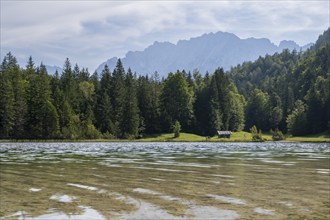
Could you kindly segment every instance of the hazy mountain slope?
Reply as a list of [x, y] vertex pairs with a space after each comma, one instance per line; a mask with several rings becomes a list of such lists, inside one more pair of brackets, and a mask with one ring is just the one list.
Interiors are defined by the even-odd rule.
[[[191, 71], [197, 68], [203, 73], [207, 71], [212, 72], [218, 67], [223, 67], [226, 71], [231, 67], [246, 61], [251, 61], [256, 60], [259, 56], [263, 56], [267, 54], [273, 54], [287, 48], [291, 50], [296, 49], [296, 50], [305, 49], [311, 45], [301, 47], [293, 41], [282, 41], [278, 46], [274, 44], [269, 40], [265, 38], [259, 39], [252, 38], [242, 39], [231, 33], [221, 32], [207, 34], [187, 40], [181, 40], [174, 44], [167, 42], [156, 42], [142, 51], [128, 52], [122, 61], [126, 68], [130, 67], [134, 71], [140, 74], [152, 73], [156, 71], [163, 76], [170, 72], [184, 69], [187, 71]], [[106, 63], [113, 70], [117, 61], [118, 57], [114, 57], [99, 65], [96, 71], [101, 73]]]
[[62, 72], [62, 68], [57, 66], [55, 66], [45, 65], [47, 70], [48, 74], [53, 75], [55, 74], [56, 70], [57, 70], [60, 75]]

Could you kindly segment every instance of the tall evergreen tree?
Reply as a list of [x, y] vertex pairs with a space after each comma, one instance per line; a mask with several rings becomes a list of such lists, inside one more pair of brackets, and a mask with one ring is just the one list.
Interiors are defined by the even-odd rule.
[[26, 96], [27, 81], [23, 77], [23, 72], [20, 68], [15, 57], [9, 52], [4, 58], [2, 63], [0, 67], [0, 84], [1, 88], [0, 101], [0, 136], [3, 136], [3, 138], [23, 138], [25, 133], [24, 128], [26, 120], [26, 115], [27, 111], [26, 104]]
[[33, 139], [40, 139], [59, 138], [59, 117], [56, 109], [52, 102], [51, 96], [50, 79], [47, 73], [46, 67], [42, 63], [37, 71], [37, 74], [31, 79], [28, 90], [28, 122], [27, 127], [29, 131], [29, 137]]
[[194, 103], [194, 112], [196, 119], [196, 124], [195, 129], [194, 129], [197, 134], [204, 135], [210, 135], [214, 133], [214, 130], [210, 128], [209, 123], [210, 125], [210, 118], [211, 106], [209, 105], [210, 101], [210, 89], [211, 79], [207, 73], [204, 78], [201, 76], [199, 72], [195, 71], [193, 73], [196, 85], [195, 91], [195, 95], [196, 99]]
[[145, 133], [155, 133], [160, 132], [160, 127], [159, 120], [160, 122], [159, 107], [160, 86], [156, 80], [151, 79], [147, 76], [140, 76], [138, 80], [138, 89], [137, 93], [138, 101], [138, 105], [140, 113], [140, 122], [141, 126]]
[[63, 137], [63, 129], [68, 123], [69, 119], [67, 117], [66, 119], [65, 110], [64, 104], [65, 106], [65, 100], [63, 91], [61, 87], [61, 82], [60, 80], [58, 71], [56, 70], [54, 75], [51, 78], [50, 84], [51, 90], [51, 99], [53, 100], [53, 104], [55, 107], [57, 111], [59, 118], [59, 126], [61, 137]]
[[211, 116], [210, 127], [214, 133], [218, 130], [229, 130], [230, 112], [230, 103], [229, 84], [229, 80], [227, 76], [225, 76], [223, 69], [217, 69], [213, 75], [210, 86], [210, 101], [211, 113], [210, 111]]
[[114, 117], [113, 121], [114, 127], [114, 135], [120, 138], [123, 134], [122, 129], [120, 126], [124, 116], [123, 114], [124, 108], [124, 102], [126, 97], [125, 94], [126, 93], [125, 88], [125, 72], [124, 68], [120, 59], [117, 62], [116, 67], [113, 72], [113, 74], [111, 82], [111, 90], [112, 92], [110, 97], [113, 108]]
[[61, 83], [65, 101], [67, 101], [70, 105], [73, 110], [76, 114], [79, 113], [79, 103], [77, 90], [79, 92], [78, 83], [75, 78], [76, 78], [76, 75], [74, 75], [79, 73], [79, 68], [77, 64], [73, 72], [70, 61], [67, 57], [66, 59], [63, 67], [63, 71], [61, 77]]
[[13, 56], [11, 52], [8, 52], [3, 59], [3, 60], [0, 66], [0, 71], [3, 71], [11, 69], [19, 68], [19, 66], [18, 66], [16, 57]]
[[133, 75], [133, 74], [130, 69], [128, 69], [125, 80], [126, 91], [125, 95], [123, 113], [123, 117], [120, 126], [122, 129], [122, 137], [132, 137], [136, 138], [138, 136], [139, 120], [139, 112], [137, 99], [136, 84], [136, 80]]
[[90, 139], [95, 139], [100, 137], [100, 133], [99, 132], [95, 127], [93, 123], [94, 119], [93, 109], [94, 107], [94, 98], [95, 90], [94, 85], [92, 82], [84, 81], [79, 83], [79, 87], [81, 99], [80, 106], [80, 119], [83, 136]]
[[102, 133], [107, 133], [114, 134], [115, 132], [114, 123], [113, 125], [114, 116], [112, 104], [110, 99], [111, 95], [111, 74], [109, 69], [107, 65], [106, 64], [102, 72], [102, 76], [100, 82], [100, 87], [97, 91], [97, 101], [95, 111], [96, 122], [97, 126], [101, 132]]
[[21, 139], [25, 137], [25, 128], [27, 116], [27, 94], [28, 82], [27, 80], [23, 78], [23, 71], [17, 68], [13, 69], [12, 68], [13, 82], [12, 80], [13, 85], [14, 97], [14, 109], [13, 107], [14, 119], [13, 132], [12, 137], [16, 139]]
[[7, 65], [8, 63], [8, 55], [10, 58], [11, 54], [7, 54], [4, 59], [1, 66], [0, 73], [0, 138], [4, 139], [11, 138], [11, 136], [14, 124], [14, 95], [13, 86], [10, 79], [10, 70], [11, 68]]

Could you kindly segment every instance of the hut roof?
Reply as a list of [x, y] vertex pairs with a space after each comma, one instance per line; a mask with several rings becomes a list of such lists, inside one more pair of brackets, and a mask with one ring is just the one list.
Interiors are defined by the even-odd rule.
[[218, 135], [231, 135], [231, 131], [217, 131]]

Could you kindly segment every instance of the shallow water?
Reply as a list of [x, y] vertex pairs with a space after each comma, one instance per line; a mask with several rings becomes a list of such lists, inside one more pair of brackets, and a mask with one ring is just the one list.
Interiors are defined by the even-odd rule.
[[330, 145], [326, 143], [313, 144], [309, 143], [0, 143], [0, 219], [204, 219], [324, 219], [330, 219]]

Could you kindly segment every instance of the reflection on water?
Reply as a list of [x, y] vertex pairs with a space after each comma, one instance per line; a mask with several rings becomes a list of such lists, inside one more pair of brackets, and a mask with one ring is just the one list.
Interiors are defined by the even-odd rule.
[[254, 209], [255, 212], [260, 214], [269, 215], [273, 215], [273, 211], [271, 210], [261, 209], [263, 208], [258, 207]]
[[0, 219], [135, 219], [277, 219], [305, 219], [330, 219], [330, 148], [330, 144], [286, 143], [115, 143], [0, 143]]
[[240, 204], [244, 205], [246, 203], [243, 200], [235, 198], [222, 196], [209, 194], [207, 196], [211, 197], [224, 202], [229, 203], [236, 204]]

